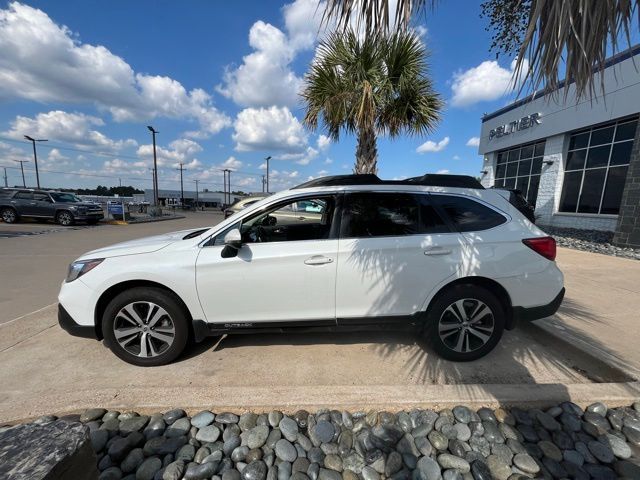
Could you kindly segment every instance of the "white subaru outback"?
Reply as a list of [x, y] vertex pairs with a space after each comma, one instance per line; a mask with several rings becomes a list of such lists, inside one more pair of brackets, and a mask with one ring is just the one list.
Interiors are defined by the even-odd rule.
[[414, 329], [427, 337], [439, 355], [449, 360], [466, 361], [483, 357], [497, 345], [505, 329], [513, 329], [519, 321], [543, 318], [556, 312], [564, 296], [563, 276], [555, 263], [556, 241], [534, 226], [498, 191], [483, 188], [472, 176], [428, 175], [403, 181], [384, 181], [373, 175], [347, 175], [316, 179], [253, 204], [215, 226], [140, 239], [89, 252], [72, 263], [59, 295], [59, 323], [69, 334], [104, 340], [116, 356], [140, 367], [170, 363], [180, 355], [191, 340], [202, 341], [206, 336], [237, 333], [287, 332], [368, 329]]

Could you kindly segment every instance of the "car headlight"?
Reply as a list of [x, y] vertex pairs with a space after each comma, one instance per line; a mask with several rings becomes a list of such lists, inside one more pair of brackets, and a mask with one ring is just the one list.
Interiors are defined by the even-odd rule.
[[75, 211], [77, 210], [77, 207], [73, 206], [69, 206], [68, 208], [70, 209], [68, 210]]
[[101, 263], [105, 259], [91, 259], [89, 260], [85, 260], [73, 262], [69, 267], [66, 282], [71, 282], [90, 271]]

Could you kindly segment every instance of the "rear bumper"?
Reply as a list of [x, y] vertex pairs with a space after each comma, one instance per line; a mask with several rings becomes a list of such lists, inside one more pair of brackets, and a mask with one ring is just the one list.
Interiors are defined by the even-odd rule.
[[513, 307], [513, 311], [514, 323], [517, 323], [521, 321], [530, 321], [548, 317], [556, 313], [562, 303], [565, 293], [565, 288], [562, 288], [556, 297], [549, 303], [545, 305], [533, 307], [523, 307], [519, 306]]
[[95, 327], [91, 325], [87, 326], [78, 324], [65, 309], [61, 304], [58, 304], [58, 321], [61, 327], [68, 333], [74, 336], [86, 338], [98, 339]]

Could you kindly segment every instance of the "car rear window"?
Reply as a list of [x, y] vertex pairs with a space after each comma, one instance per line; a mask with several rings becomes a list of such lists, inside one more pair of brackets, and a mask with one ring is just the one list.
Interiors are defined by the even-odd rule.
[[502, 224], [506, 222], [506, 218], [502, 215], [490, 208], [472, 199], [460, 196], [446, 195], [431, 195], [432, 201], [442, 209], [460, 232], [465, 232], [486, 230]]

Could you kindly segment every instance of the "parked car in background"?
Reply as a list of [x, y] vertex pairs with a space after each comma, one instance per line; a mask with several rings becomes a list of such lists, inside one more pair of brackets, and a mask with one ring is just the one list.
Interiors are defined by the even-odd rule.
[[556, 242], [527, 220], [499, 191], [484, 188], [472, 177], [430, 175], [403, 181], [384, 181], [373, 175], [348, 175], [317, 179], [250, 205], [216, 226], [140, 239], [85, 253], [71, 264], [59, 295], [58, 322], [69, 334], [103, 340], [116, 356], [134, 365], [147, 366], [166, 364], [180, 356], [190, 338], [200, 341], [208, 335], [243, 333], [408, 329], [423, 334], [443, 358], [456, 361], [474, 360], [487, 354], [497, 345], [505, 329], [513, 329], [518, 323], [555, 314], [564, 296], [563, 277], [555, 262]]
[[232, 204], [228, 206], [224, 205], [221, 208], [225, 214], [225, 218], [227, 218], [234, 214], [263, 199], [267, 197], [267, 195], [252, 195], [254, 196], [245, 197], [238, 200]]
[[0, 216], [5, 223], [16, 223], [22, 218], [28, 218], [52, 220], [63, 226], [70, 226], [77, 222], [85, 222], [89, 224], [94, 224], [104, 218], [103, 208], [97, 203], [83, 201], [73, 193], [30, 189], [3, 189], [0, 194]]

